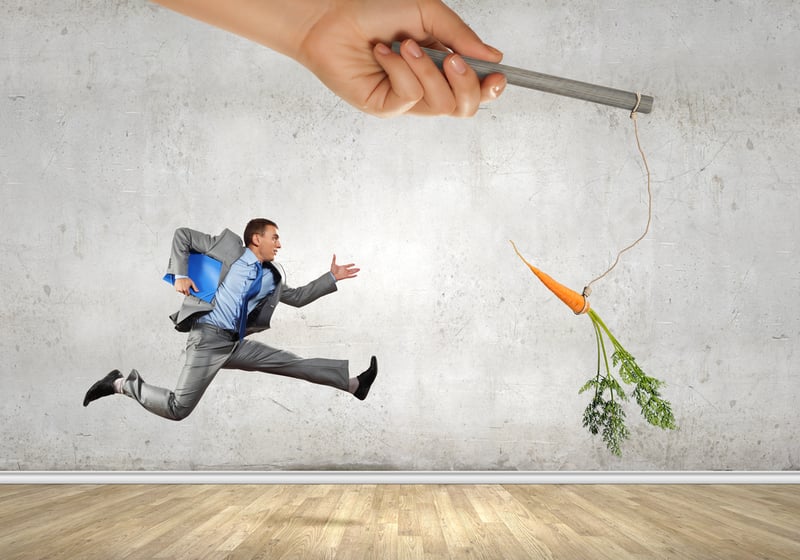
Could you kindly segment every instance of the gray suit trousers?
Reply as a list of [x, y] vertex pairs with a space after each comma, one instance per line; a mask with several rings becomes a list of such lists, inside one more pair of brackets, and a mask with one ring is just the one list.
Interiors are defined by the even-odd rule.
[[259, 342], [246, 339], [239, 341], [228, 332], [211, 325], [198, 323], [191, 330], [187, 338], [186, 361], [176, 386], [172, 391], [146, 383], [135, 369], [130, 372], [123, 385], [123, 393], [136, 400], [148, 411], [168, 419], [182, 420], [191, 413], [220, 369], [234, 369], [263, 372], [295, 378], [347, 391], [349, 380], [349, 361], [318, 358], [305, 359], [287, 351], [276, 349]]

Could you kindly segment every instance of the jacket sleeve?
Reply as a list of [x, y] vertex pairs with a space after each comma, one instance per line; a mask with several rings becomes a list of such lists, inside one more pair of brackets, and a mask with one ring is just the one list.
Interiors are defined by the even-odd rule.
[[179, 275], [186, 276], [188, 271], [188, 262], [190, 253], [208, 253], [214, 245], [216, 237], [188, 228], [178, 228], [174, 233], [170, 257], [166, 273], [168, 275]]
[[284, 283], [280, 295], [280, 302], [296, 307], [301, 307], [310, 303], [323, 296], [337, 291], [336, 281], [330, 272], [327, 272], [315, 280], [301, 287], [295, 288], [290, 287]]

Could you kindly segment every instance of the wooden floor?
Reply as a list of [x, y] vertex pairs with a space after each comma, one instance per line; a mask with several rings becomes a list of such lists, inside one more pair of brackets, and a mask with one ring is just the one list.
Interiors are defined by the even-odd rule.
[[800, 485], [224, 485], [0, 485], [0, 559], [17, 559], [271, 559], [479, 559], [629, 559], [800, 559]]

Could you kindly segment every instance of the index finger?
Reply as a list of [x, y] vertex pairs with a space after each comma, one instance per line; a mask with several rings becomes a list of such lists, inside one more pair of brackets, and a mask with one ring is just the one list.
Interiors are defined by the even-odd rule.
[[438, 41], [460, 54], [471, 57], [494, 62], [500, 62], [503, 56], [501, 51], [489, 45], [485, 44], [475, 32], [452, 10], [441, 2], [424, 2], [420, 7], [424, 30], [431, 35], [434, 41]]

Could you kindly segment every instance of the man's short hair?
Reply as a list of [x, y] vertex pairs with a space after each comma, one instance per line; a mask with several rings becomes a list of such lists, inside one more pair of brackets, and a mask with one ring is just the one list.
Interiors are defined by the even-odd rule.
[[243, 238], [245, 246], [251, 244], [253, 235], [263, 233], [269, 225], [277, 229], [278, 227], [276, 223], [268, 219], [262, 218], [257, 218], [249, 221], [244, 230]]

